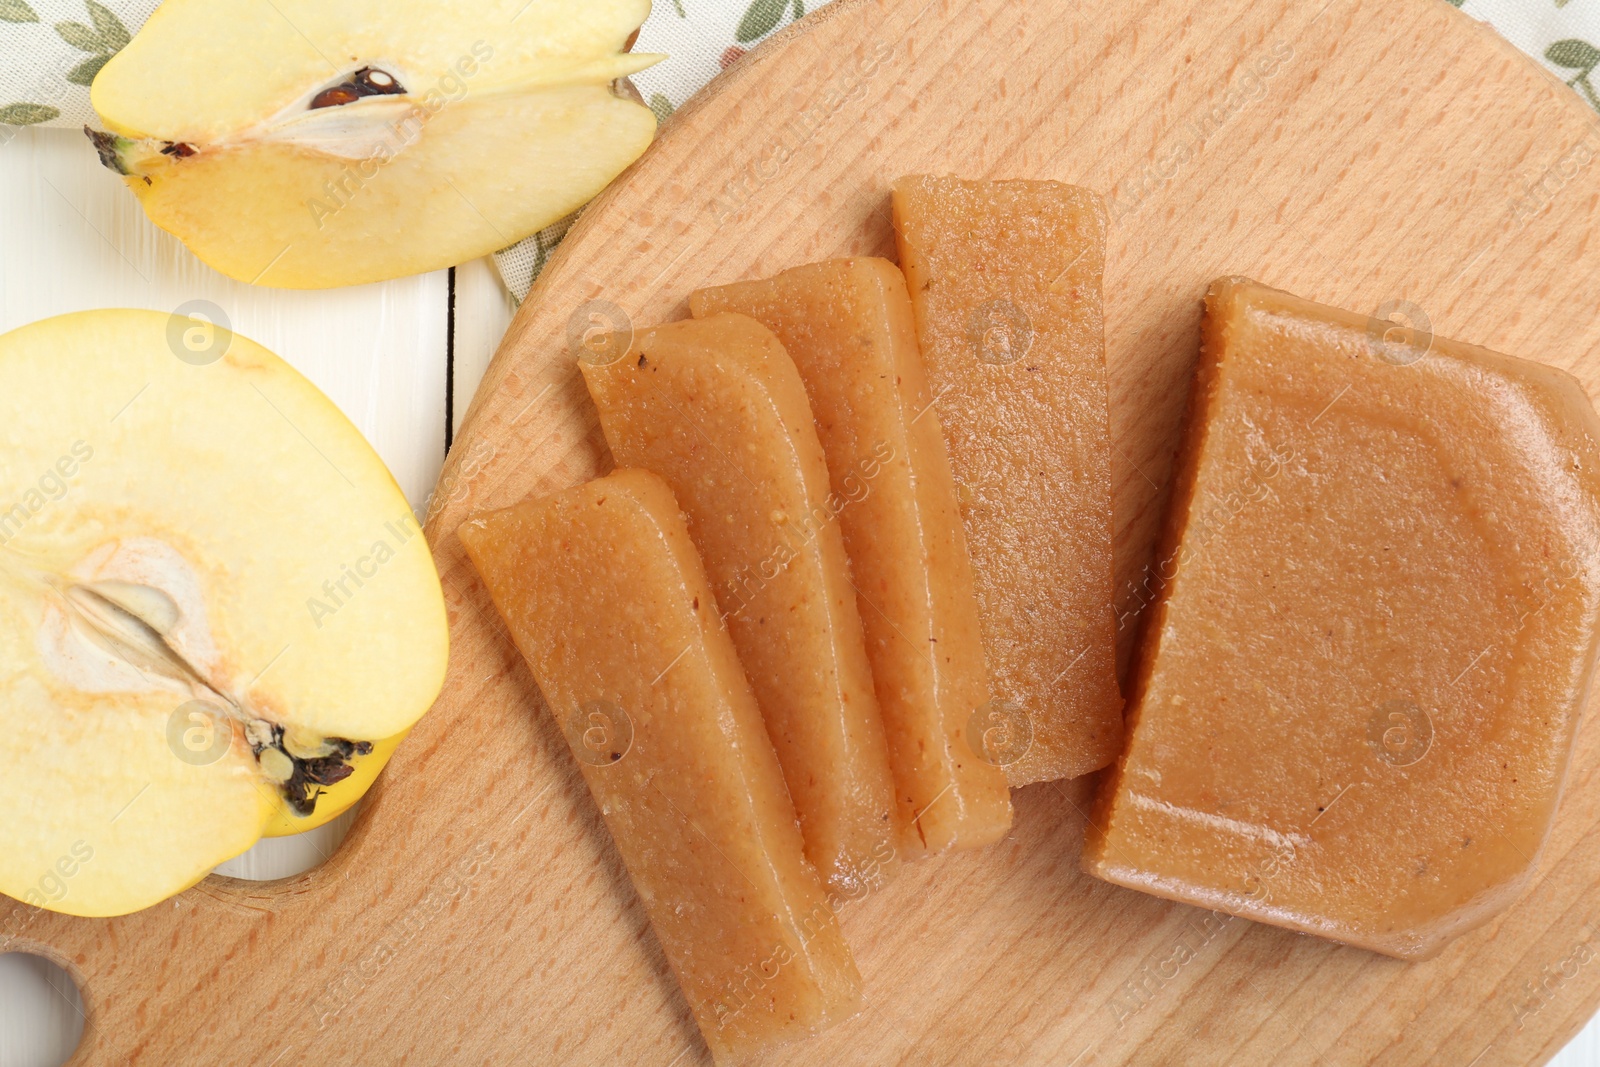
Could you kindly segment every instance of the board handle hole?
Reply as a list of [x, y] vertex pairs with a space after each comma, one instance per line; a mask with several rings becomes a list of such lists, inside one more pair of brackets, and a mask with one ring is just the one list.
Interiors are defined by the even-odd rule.
[[[220, 865], [214, 870], [215, 874], [251, 881], [266, 881], [290, 877], [321, 866], [338, 851], [360, 808], [360, 802], [323, 826], [297, 835], [275, 838], [264, 838], [245, 853]], [[10, 1067], [1, 1060], [0, 1067]]]

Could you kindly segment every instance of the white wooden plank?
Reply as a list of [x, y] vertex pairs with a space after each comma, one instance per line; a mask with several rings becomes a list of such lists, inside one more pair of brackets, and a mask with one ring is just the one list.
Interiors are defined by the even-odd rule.
[[484, 258], [461, 265], [455, 271], [454, 316], [452, 433], [457, 431], [493, 355], [505, 333], [515, 312], [515, 305], [502, 283], [491, 261]]

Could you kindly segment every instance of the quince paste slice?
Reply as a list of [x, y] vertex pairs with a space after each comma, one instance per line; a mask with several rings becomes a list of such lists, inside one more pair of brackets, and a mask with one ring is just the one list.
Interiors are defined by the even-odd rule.
[[468, 520], [459, 534], [569, 743], [692, 1011], [718, 1063], [741, 1062], [762, 1050], [815, 1033], [858, 1009], [860, 978], [814, 868], [804, 858], [799, 827], [759, 713], [671, 490], [656, 475], [636, 470], [620, 470], [604, 479]]
[[831, 478], [830, 513], [836, 515], [849, 559], [892, 762], [902, 823], [912, 830], [900, 848], [909, 856], [988, 844], [1004, 836], [1011, 824], [1009, 790], [1000, 766], [1025, 753], [1028, 737], [1005, 735], [1009, 721], [990, 722], [989, 683], [971, 569], [939, 418], [930, 403], [905, 282], [899, 270], [888, 260], [867, 258], [836, 260], [795, 268], [770, 279], [701, 290], [691, 297], [692, 312], [702, 319], [727, 310], [747, 314], [772, 330], [796, 365], [809, 397]]
[[1165, 542], [1156, 559], [1161, 586], [1135, 679], [1128, 750], [1103, 785], [1083, 859], [1089, 872], [1121, 885], [1407, 958], [1423, 958], [1505, 908], [1526, 884], [1552, 821], [1593, 664], [1600, 598], [1600, 424], [1579, 383], [1562, 371], [1424, 334], [1403, 338], [1386, 323], [1311, 303], [1242, 279], [1222, 279], [1208, 294], [1202, 353]]
[[665, 325], [638, 334], [624, 356], [605, 363], [585, 359], [581, 366], [612, 453], [620, 466], [648, 469], [664, 478], [685, 511], [690, 533], [716, 592], [716, 600], [761, 708], [800, 819], [808, 856], [832, 891], [846, 897], [860, 896], [897, 870], [893, 792], [884, 733], [836, 517], [828, 501], [828, 475], [805, 393], [794, 366], [773, 334], [747, 316], [729, 315]]
[[910, 177], [894, 183], [893, 208], [900, 259], [911, 293], [929, 388], [946, 434], [974, 573], [995, 698], [1032, 732], [1026, 754], [1005, 768], [1012, 786], [1079, 776], [1113, 761], [1122, 741], [1122, 700], [1117, 680], [1112, 560], [1113, 535], [1108, 394], [1101, 292], [1106, 221], [1101, 199], [1086, 189], [1044, 181], [969, 182], [952, 178]]

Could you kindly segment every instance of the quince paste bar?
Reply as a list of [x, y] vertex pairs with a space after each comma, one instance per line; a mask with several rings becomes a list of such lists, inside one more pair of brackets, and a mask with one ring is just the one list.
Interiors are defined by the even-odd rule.
[[699, 1026], [718, 1063], [742, 1062], [758, 1051], [812, 1034], [858, 1009], [860, 980], [816, 872], [804, 858], [797, 821], [757, 707], [672, 494], [659, 477], [623, 469], [593, 483], [474, 518], [460, 528], [460, 536], [569, 742]]
[[900, 271], [885, 259], [866, 258], [831, 261], [792, 269], [773, 278], [702, 290], [690, 297], [697, 318], [732, 310], [751, 316], [776, 333], [805, 384], [831, 477], [830, 511], [837, 514], [852, 572], [895, 776], [901, 823], [913, 830], [901, 847], [908, 856], [983, 845], [1003, 837], [1011, 825], [1009, 790], [999, 766], [1011, 753], [1000, 743], [976, 757], [969, 741], [974, 717], [987, 730], [988, 677], [970, 565], [940, 423], [928, 397], [906, 285]]
[[1406, 958], [1424, 958], [1504, 908], [1526, 884], [1552, 819], [1593, 664], [1600, 603], [1600, 423], [1580, 385], [1564, 372], [1311, 303], [1242, 279], [1222, 279], [1208, 294], [1201, 357], [1165, 540], [1155, 567], [1162, 581], [1133, 687], [1128, 750], [1102, 787], [1083, 859], [1089, 872], [1122, 885]]
[[1074, 777], [1108, 765], [1122, 741], [1122, 701], [1116, 678], [1109, 417], [1101, 301], [1105, 216], [1100, 199], [1090, 191], [1050, 181], [969, 182], [951, 178], [911, 177], [895, 182], [893, 206], [900, 258], [910, 289], [928, 384], [948, 438], [997, 700], [1011, 703], [1031, 726], [1031, 747], [1006, 770], [1012, 785]]
[[828, 474], [803, 387], [793, 364], [771, 332], [752, 319], [732, 314], [668, 324], [638, 334], [624, 357], [609, 362], [580, 364], [616, 463], [649, 470], [664, 478], [683, 508], [733, 641], [758, 700], [802, 824], [807, 853], [831, 890], [845, 897], [859, 897], [896, 871], [894, 792], [881, 719], [838, 525], [829, 503]]

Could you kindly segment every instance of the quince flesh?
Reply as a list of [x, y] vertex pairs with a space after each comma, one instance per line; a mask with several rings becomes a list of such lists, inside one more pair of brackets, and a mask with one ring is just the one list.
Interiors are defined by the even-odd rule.
[[[372, 449], [330, 401], [288, 365], [258, 345], [202, 322], [149, 311], [84, 312], [39, 322], [0, 337], [0, 588], [0, 810], [0, 893], [51, 910], [86, 916], [120, 915], [152, 905], [190, 886], [268, 833], [296, 832], [322, 823], [357, 801], [443, 684], [448, 642], [443, 599], [429, 548], [402, 493]], [[201, 359], [188, 358], [196, 330], [210, 338]]]

